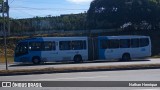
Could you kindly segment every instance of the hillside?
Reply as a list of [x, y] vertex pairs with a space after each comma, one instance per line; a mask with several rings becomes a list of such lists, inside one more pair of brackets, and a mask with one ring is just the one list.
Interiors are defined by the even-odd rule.
[[22, 19], [12, 19], [11, 22], [11, 33], [15, 33], [30, 32], [46, 31], [59, 30], [86, 30], [86, 15], [88, 14], [84, 13], [80, 13], [82, 14], [73, 14], [57, 16], [38, 17]]

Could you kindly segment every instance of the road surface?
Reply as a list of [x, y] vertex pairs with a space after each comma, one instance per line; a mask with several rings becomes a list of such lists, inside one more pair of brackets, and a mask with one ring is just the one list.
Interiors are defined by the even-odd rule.
[[[7, 65], [9, 66], [8, 68], [9, 70], [24, 69], [37, 69], [35, 68], [39, 69], [42, 68], [46, 68], [53, 67], [51, 68], [55, 67], [53, 68], [59, 68], [64, 67], [62, 68], [69, 67], [82, 67], [97, 66], [108, 66], [127, 65], [142, 64], [160, 64], [160, 58], [156, 59], [147, 59], [135, 60], [127, 62], [120, 62], [114, 61], [110, 62], [112, 61], [104, 62], [105, 61], [99, 62], [87, 62], [78, 64], [70, 63], [50, 63], [38, 65], [28, 64], [11, 64]], [[0, 64], [0, 70], [5, 70], [6, 67], [5, 64]]]
[[0, 81], [28, 81], [26, 80], [31, 81], [160, 81], [160, 69], [150, 69], [148, 70], [132, 70], [116, 71], [107, 71], [91, 72], [86, 72], [70, 73], [59, 73], [49, 74], [27, 75], [8, 76], [2, 76], [0, 77]]
[[[11, 76], [2, 76], [0, 77], [0, 81], [160, 81], [160, 69], [149, 69], [147, 70], [133, 70], [115, 71], [107, 71], [91, 72], [87, 72], [69, 73], [65, 73], [47, 74], [33, 75], [29, 75]], [[95, 88], [89, 87], [69, 87], [52, 87], [48, 88], [14, 88], [11, 90], [22, 90], [20, 89], [27, 90], [65, 90], [63, 89], [68, 90], [160, 90], [160, 88], [156, 88], [147, 87], [149, 88], [137, 87], [130, 87], [132, 88], [126, 87], [127, 88], [123, 87], [119, 88], [113, 87], [115, 88], [107, 87], [93, 87]], [[10, 90], [7, 88], [0, 88], [0, 90]]]

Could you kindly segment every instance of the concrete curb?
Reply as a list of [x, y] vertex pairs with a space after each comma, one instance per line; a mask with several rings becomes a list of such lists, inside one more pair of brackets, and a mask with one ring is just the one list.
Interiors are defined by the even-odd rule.
[[79, 72], [84, 72], [99, 71], [107, 71], [122, 70], [131, 70], [146, 69], [158, 69], [160, 68], [160, 64], [137, 64], [133, 65], [124, 65], [112, 66], [114, 65], [110, 66], [98, 66], [82, 67], [74, 67], [56, 68], [52, 67], [54, 68], [49, 68], [35, 69], [31, 69], [23, 70], [25, 69], [17, 70], [0, 70], [0, 76], [5, 76], [20, 75], [26, 75], [39, 74], [43, 74], [58, 73], [64, 73]]

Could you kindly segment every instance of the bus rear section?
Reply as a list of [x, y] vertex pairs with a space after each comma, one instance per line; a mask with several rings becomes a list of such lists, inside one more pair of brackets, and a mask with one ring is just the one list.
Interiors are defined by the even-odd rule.
[[126, 60], [124, 61], [130, 60], [136, 58], [141, 58], [151, 56], [151, 42], [150, 37], [146, 36], [102, 36], [98, 37], [98, 55], [99, 59], [104, 60], [104, 59], [107, 60], [117, 59], [120, 60]]
[[27, 62], [31, 63], [38, 64], [42, 62], [59, 62], [68, 61], [81, 62], [87, 60], [88, 60], [88, 38], [86, 37], [41, 37], [43, 38], [38, 38], [28, 39], [20, 41], [16, 47], [15, 54], [15, 59], [14, 57], [15, 62]]

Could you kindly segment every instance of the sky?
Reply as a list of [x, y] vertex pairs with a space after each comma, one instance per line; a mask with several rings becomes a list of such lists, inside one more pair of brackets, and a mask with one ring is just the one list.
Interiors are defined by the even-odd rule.
[[92, 0], [7, 0], [9, 1], [10, 11], [9, 11], [11, 19], [12, 18], [18, 19], [21, 18], [31, 18], [36, 16], [43, 17], [50, 15], [53, 16], [58, 16], [64, 14], [75, 14], [87, 11], [89, 9], [90, 5], [90, 4]]

